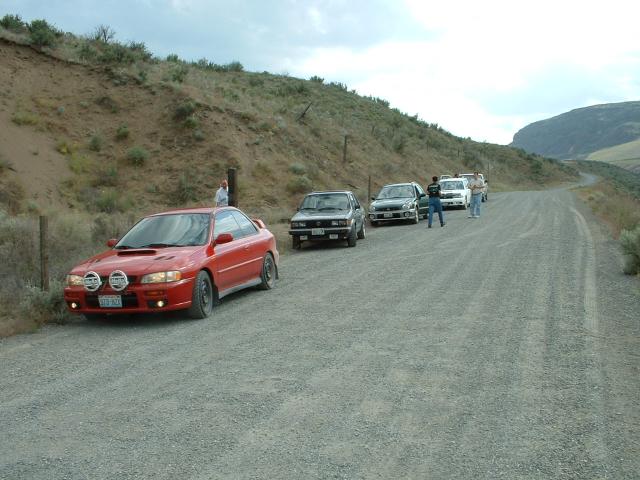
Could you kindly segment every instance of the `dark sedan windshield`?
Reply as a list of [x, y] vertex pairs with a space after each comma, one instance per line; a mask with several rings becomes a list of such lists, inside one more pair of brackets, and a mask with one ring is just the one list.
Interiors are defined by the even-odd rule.
[[390, 185], [382, 188], [377, 197], [379, 199], [401, 198], [405, 198], [414, 197], [414, 190], [413, 186], [409, 185]]
[[158, 248], [174, 246], [188, 246], [203, 245], [207, 242], [210, 224], [210, 215], [202, 213], [192, 213], [188, 214], [175, 214], [146, 217], [136, 224], [118, 243], [114, 248], [118, 249], [139, 248]]
[[334, 193], [330, 194], [320, 194], [308, 195], [303, 201], [299, 210], [316, 210], [320, 211], [325, 210], [349, 210], [349, 200], [347, 195], [342, 193]]

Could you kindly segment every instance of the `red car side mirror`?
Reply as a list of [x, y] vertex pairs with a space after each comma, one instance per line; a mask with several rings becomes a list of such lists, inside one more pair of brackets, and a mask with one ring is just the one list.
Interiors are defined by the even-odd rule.
[[233, 235], [229, 233], [220, 233], [216, 238], [214, 242], [214, 245], [222, 244], [227, 243], [233, 241]]
[[107, 247], [112, 248], [116, 245], [118, 240], [113, 238], [108, 240], [107, 241], [106, 243]]

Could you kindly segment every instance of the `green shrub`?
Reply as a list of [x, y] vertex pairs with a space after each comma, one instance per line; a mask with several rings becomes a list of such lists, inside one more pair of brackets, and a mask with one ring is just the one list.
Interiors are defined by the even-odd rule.
[[166, 56], [166, 61], [172, 63], [179, 63], [180, 61], [179, 56], [176, 54], [170, 54]]
[[61, 36], [61, 32], [60, 32], [44, 20], [34, 20], [29, 24], [30, 40], [32, 44], [41, 47], [45, 46], [50, 47], [54, 46], [59, 36]]
[[312, 190], [312, 181], [307, 176], [303, 175], [296, 178], [288, 182], [286, 188], [289, 193], [293, 194], [300, 193], [304, 193], [308, 192]]
[[49, 282], [49, 291], [43, 291], [40, 287], [28, 284], [24, 286], [19, 305], [19, 311], [22, 316], [31, 320], [38, 326], [48, 323], [65, 323], [74, 317], [68, 310], [64, 298], [64, 285], [62, 281], [52, 278]]
[[293, 163], [289, 165], [289, 171], [297, 175], [304, 175], [307, 171], [305, 165], [298, 163]]
[[399, 154], [403, 154], [406, 146], [406, 137], [403, 135], [398, 135], [393, 138], [392, 143], [392, 147], [393, 151]]
[[318, 83], [322, 84], [324, 82], [324, 78], [315, 75], [311, 77], [309, 79], [311, 82]]
[[104, 143], [103, 139], [99, 134], [95, 134], [91, 136], [88, 146], [90, 150], [97, 152], [101, 151], [102, 148]]
[[7, 14], [0, 20], [0, 26], [8, 30], [12, 31], [16, 33], [20, 33], [24, 32], [27, 28], [26, 24], [24, 23], [19, 15], [15, 15]]
[[12, 117], [12, 122], [18, 125], [35, 125], [39, 123], [39, 119], [38, 116], [30, 112], [16, 112]]
[[10, 213], [15, 214], [19, 213], [22, 209], [22, 205], [25, 198], [25, 191], [23, 185], [17, 181], [10, 179], [4, 183], [0, 189], [0, 204], [6, 206], [6, 208]]
[[78, 48], [78, 55], [80, 60], [88, 62], [92, 61], [96, 59], [98, 55], [98, 51], [94, 48], [88, 43], [82, 43]]
[[127, 158], [130, 163], [135, 166], [140, 166], [144, 165], [149, 156], [149, 152], [142, 147], [137, 146], [130, 149], [127, 153]]
[[249, 85], [252, 87], [257, 87], [262, 86], [264, 85], [264, 81], [262, 78], [258, 77], [250, 77], [248, 81]]
[[190, 180], [191, 175], [184, 171], [180, 176], [178, 183], [172, 197], [173, 203], [176, 205], [181, 205], [197, 200], [197, 196], [193, 185]]
[[118, 185], [118, 169], [114, 166], [109, 166], [105, 168], [102, 168], [97, 172], [92, 184], [95, 187], [106, 186], [110, 187], [114, 187]]
[[196, 111], [196, 105], [194, 101], [188, 100], [181, 104], [175, 109], [174, 114], [174, 120], [184, 121]]
[[119, 107], [116, 101], [110, 97], [105, 95], [96, 99], [96, 103], [100, 106], [104, 108], [109, 110], [112, 113], [116, 113], [119, 111]]
[[110, 43], [102, 46], [101, 52], [97, 58], [99, 62], [109, 64], [132, 64], [135, 60], [135, 56], [131, 50], [125, 46], [119, 43]]
[[183, 83], [188, 73], [189, 69], [187, 65], [183, 64], [178, 64], [174, 66], [169, 70], [169, 80], [179, 83]]
[[625, 258], [625, 263], [623, 268], [624, 274], [635, 275], [640, 274], [640, 225], [638, 225], [633, 229], [621, 231], [620, 242]]
[[2, 174], [7, 170], [11, 168], [11, 164], [5, 159], [1, 156], [0, 157], [0, 175]]
[[107, 213], [123, 212], [127, 210], [129, 206], [128, 201], [115, 189], [104, 189], [95, 199], [95, 204], [94, 206], [97, 211]]
[[205, 139], [205, 135], [203, 131], [199, 129], [196, 129], [193, 134], [193, 138], [198, 141], [204, 141]]
[[186, 128], [190, 129], [194, 129], [198, 127], [199, 126], [199, 122], [197, 118], [192, 115], [188, 117], [183, 121], [183, 126]]
[[116, 139], [119, 140], [123, 140], [129, 137], [130, 136], [130, 132], [127, 124], [121, 124], [118, 128], [116, 132]]
[[69, 167], [71, 171], [77, 174], [85, 173], [89, 172], [92, 168], [93, 164], [91, 158], [86, 155], [80, 154], [76, 152], [72, 152], [68, 158]]
[[306, 83], [300, 82], [296, 82], [294, 83], [289, 83], [282, 85], [278, 86], [274, 92], [276, 96], [285, 97], [295, 95], [303, 95], [309, 93], [309, 89]]

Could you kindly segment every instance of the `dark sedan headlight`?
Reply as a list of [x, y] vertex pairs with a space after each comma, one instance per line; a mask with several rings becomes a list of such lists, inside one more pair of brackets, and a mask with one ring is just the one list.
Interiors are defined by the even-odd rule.
[[372, 211], [376, 211], [376, 207], [374, 205], [370, 205], [369, 210]]
[[348, 220], [342, 219], [344, 220], [332, 220], [331, 223], [332, 226], [336, 226], [343, 227], [348, 226], [351, 222], [352, 221]]
[[291, 222], [291, 227], [294, 228], [304, 228], [306, 227], [306, 223], [305, 222], [293, 221], [295, 222]]
[[412, 208], [413, 206], [413, 201], [408, 201], [410, 202], [406, 202], [402, 205], [402, 209], [404, 210], [408, 210]]

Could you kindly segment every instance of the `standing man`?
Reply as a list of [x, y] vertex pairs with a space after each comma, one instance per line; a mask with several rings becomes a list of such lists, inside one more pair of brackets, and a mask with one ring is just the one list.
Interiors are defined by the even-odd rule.
[[472, 193], [471, 197], [471, 209], [470, 214], [468, 218], [480, 218], [480, 209], [482, 198], [484, 186], [484, 182], [479, 176], [479, 172], [475, 171], [474, 173], [474, 177], [469, 184], [469, 187]]
[[427, 190], [429, 198], [428, 199], [429, 208], [428, 223], [428, 228], [432, 228], [432, 222], [434, 211], [437, 211], [441, 227], [445, 226], [443, 211], [441, 202], [440, 198], [441, 194], [441, 187], [438, 181], [438, 177], [433, 175], [432, 179], [432, 183], [428, 185]]
[[216, 193], [215, 198], [215, 207], [228, 206], [228, 183], [225, 178], [221, 183], [219, 188]]

